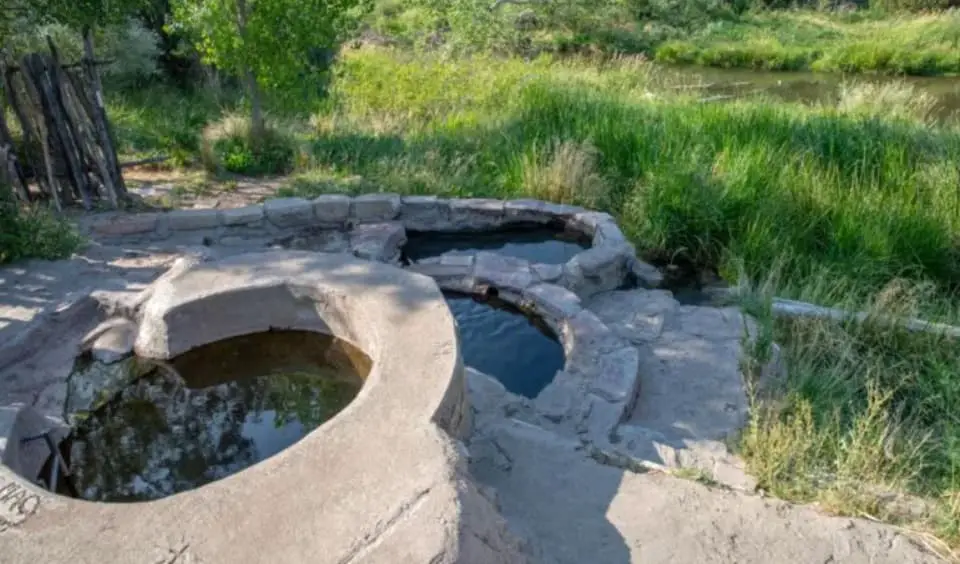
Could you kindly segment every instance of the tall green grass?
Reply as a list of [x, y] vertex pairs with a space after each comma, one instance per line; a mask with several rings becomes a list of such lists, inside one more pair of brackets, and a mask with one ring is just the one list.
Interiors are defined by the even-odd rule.
[[[960, 353], [954, 340], [930, 333], [912, 333], [873, 321], [846, 324], [810, 319], [773, 319], [763, 305], [778, 285], [775, 281], [762, 290], [750, 310], [759, 316], [765, 337], [759, 343], [781, 342], [786, 378], [765, 383], [767, 388], [753, 396], [752, 417], [742, 436], [741, 452], [760, 487], [776, 496], [802, 502], [816, 502], [829, 510], [856, 516], [865, 515], [937, 537], [928, 545], [953, 561], [959, 556], [951, 549], [960, 545], [960, 423], [955, 414], [960, 395]], [[880, 316], [906, 318], [938, 308], [943, 317], [956, 319], [960, 302], [936, 295], [933, 288], [896, 279], [868, 301], [841, 300], [840, 306]], [[749, 381], [762, 383], [760, 369], [770, 350], [762, 346], [753, 348], [744, 363]], [[840, 298], [828, 280], [805, 286], [810, 298], [821, 302]]]
[[760, 101], [707, 104], [684, 98], [666, 88], [671, 79], [634, 61], [609, 63], [605, 69], [582, 61], [524, 63], [518, 60], [413, 58], [381, 51], [361, 51], [345, 59], [334, 91], [335, 101], [314, 119], [318, 130], [312, 146], [317, 160], [334, 175], [361, 176], [383, 186], [408, 191], [517, 197], [531, 192], [532, 168], [545, 166], [544, 148], [570, 142], [595, 149], [597, 157], [583, 160], [605, 188], [596, 202], [618, 216], [629, 234], [649, 256], [668, 256], [717, 267], [731, 274], [742, 263], [751, 277], [762, 277], [777, 263], [789, 281], [827, 278], [863, 299], [897, 277], [934, 283], [944, 293], [955, 290], [960, 270], [960, 193], [957, 189], [960, 135], [955, 129], [927, 125], [894, 108], [869, 110], [849, 100], [843, 108], [814, 108]]

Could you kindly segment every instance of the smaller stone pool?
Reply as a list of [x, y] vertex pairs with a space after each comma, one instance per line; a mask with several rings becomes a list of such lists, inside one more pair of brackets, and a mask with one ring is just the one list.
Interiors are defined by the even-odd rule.
[[590, 239], [579, 233], [559, 227], [536, 225], [527, 226], [518, 225], [507, 229], [491, 231], [450, 233], [424, 232], [408, 232], [408, 241], [403, 249], [403, 256], [409, 263], [446, 254], [472, 254], [479, 251], [489, 251], [530, 261], [534, 263], [563, 264], [579, 253], [590, 248]]
[[534, 399], [553, 379], [557, 372], [563, 368], [565, 358], [562, 346], [543, 323], [525, 315], [514, 307], [494, 297], [481, 298], [449, 292], [444, 294], [458, 326], [462, 355], [466, 365], [497, 378], [510, 392]]
[[271, 331], [228, 339], [195, 348], [166, 363], [155, 363], [149, 371], [93, 412], [77, 419], [68, 451], [74, 480], [60, 490], [91, 501], [124, 502], [157, 499], [195, 488], [240, 471], [287, 448], [342, 410], [358, 393], [371, 367], [371, 360], [352, 345], [324, 334], [304, 331]]

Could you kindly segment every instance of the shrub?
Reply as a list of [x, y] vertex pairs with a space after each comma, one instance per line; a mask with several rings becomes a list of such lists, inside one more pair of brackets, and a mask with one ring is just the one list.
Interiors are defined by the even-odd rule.
[[52, 260], [67, 257], [81, 245], [82, 239], [71, 224], [40, 207], [20, 209], [4, 186], [0, 186], [0, 264], [28, 258], [36, 258]]
[[250, 119], [244, 116], [230, 115], [206, 127], [201, 137], [201, 157], [205, 167], [210, 171], [215, 173], [228, 172], [253, 176], [268, 174], [282, 174], [292, 171], [296, 151], [294, 141], [288, 133], [280, 129], [276, 124], [268, 122], [262, 139], [255, 140], [252, 135]]

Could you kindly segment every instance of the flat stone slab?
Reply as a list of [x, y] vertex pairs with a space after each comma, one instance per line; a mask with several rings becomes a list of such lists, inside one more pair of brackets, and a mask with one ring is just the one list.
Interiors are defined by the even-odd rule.
[[640, 474], [597, 462], [581, 443], [513, 419], [503, 418], [499, 424], [490, 426], [482, 440], [494, 446], [498, 457], [480, 455], [471, 460], [470, 471], [483, 485], [497, 492], [501, 510], [512, 529], [528, 537], [534, 561], [556, 564], [608, 563], [615, 564], [670, 564], [681, 563], [746, 564], [839, 562], [857, 564], [931, 564], [941, 561], [894, 528], [864, 520], [827, 516], [810, 508], [728, 490], [710, 488], [695, 482], [658, 473]]
[[0, 489], [5, 495], [0, 551], [9, 562], [264, 562], [368, 562], [390, 564], [401, 562], [525, 562], [521, 544], [512, 536], [490, 502], [472, 485], [455, 439], [469, 432], [470, 416], [453, 318], [434, 282], [423, 276], [344, 255], [282, 251], [238, 255], [217, 261], [193, 263], [158, 281], [143, 306], [135, 348], [141, 356], [166, 360], [196, 346], [242, 334], [277, 328], [328, 331], [353, 343], [370, 355], [373, 365], [363, 390], [350, 406], [298, 443], [246, 470], [193, 490], [147, 503], [131, 504], [90, 503], [47, 493], [0, 465]]
[[669, 292], [661, 290], [628, 290], [602, 293], [587, 301], [586, 307], [597, 315], [617, 336], [634, 344], [639, 352], [639, 390], [635, 405], [615, 434], [621, 439], [614, 448], [621, 453], [656, 466], [671, 468], [697, 468], [729, 486], [749, 490], [756, 484], [744, 471], [742, 463], [727, 450], [725, 440], [736, 433], [748, 422], [749, 406], [740, 364], [743, 352], [741, 342], [748, 321], [738, 309], [679, 305]]
[[679, 305], [670, 292], [662, 291], [613, 291], [596, 295], [586, 303], [586, 307], [596, 314], [622, 338], [635, 343], [648, 343], [658, 338], [663, 331], [664, 325], [676, 317]]
[[386, 223], [364, 224], [356, 226], [349, 234], [350, 247], [353, 254], [358, 257], [367, 260], [390, 263], [398, 262], [400, 257], [401, 249], [407, 240], [406, 234], [403, 224], [399, 222], [384, 222]]
[[265, 215], [268, 221], [277, 227], [283, 228], [309, 225], [313, 222], [314, 216], [312, 203], [301, 198], [277, 198], [279, 199], [268, 200], [264, 205]]

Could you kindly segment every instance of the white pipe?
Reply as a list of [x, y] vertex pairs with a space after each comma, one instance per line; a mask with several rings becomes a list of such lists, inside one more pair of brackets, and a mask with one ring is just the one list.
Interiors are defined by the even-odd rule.
[[792, 300], [773, 298], [772, 310], [775, 315], [790, 317], [803, 317], [825, 319], [841, 322], [846, 321], [864, 322], [868, 319], [887, 325], [899, 326], [911, 332], [924, 332], [941, 334], [951, 338], [960, 338], [960, 327], [941, 323], [931, 322], [916, 318], [906, 320], [892, 316], [876, 315], [872, 316], [864, 312], [851, 312], [834, 308], [829, 308]]

